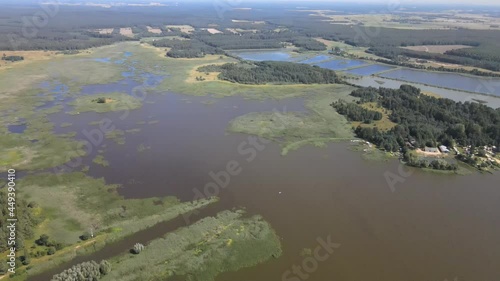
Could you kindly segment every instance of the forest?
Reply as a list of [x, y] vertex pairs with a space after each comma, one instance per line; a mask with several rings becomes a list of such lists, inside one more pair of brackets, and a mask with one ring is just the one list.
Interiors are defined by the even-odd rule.
[[326, 50], [326, 45], [311, 38], [304, 37], [299, 34], [288, 32], [261, 31], [253, 33], [237, 34], [230, 33], [216, 34], [211, 34], [205, 31], [200, 31], [193, 34], [182, 34], [183, 39], [163, 39], [155, 40], [151, 43], [156, 47], [165, 47], [170, 48], [166, 55], [175, 58], [196, 58], [203, 57], [207, 54], [225, 54], [225, 50], [248, 49], [261, 49], [284, 48], [288, 44], [292, 44], [299, 48], [298, 51], [309, 50], [319, 51]]
[[[30, 263], [30, 252], [27, 247], [30, 245], [25, 245], [25, 240], [34, 238], [34, 228], [41, 222], [40, 218], [36, 217], [33, 210], [36, 208], [36, 204], [32, 202], [29, 203], [25, 200], [18, 198], [16, 201], [16, 215], [18, 220], [16, 223], [16, 235], [15, 245], [8, 245], [7, 242], [10, 235], [10, 231], [7, 227], [8, 223], [7, 220], [9, 217], [9, 210], [8, 197], [5, 189], [0, 189], [0, 242], [0, 252], [3, 252], [12, 247], [15, 246], [19, 264], [26, 265]], [[3, 260], [0, 264], [0, 275], [7, 274], [7, 264]]]
[[364, 124], [369, 124], [373, 121], [381, 120], [383, 116], [381, 112], [366, 109], [355, 103], [350, 103], [343, 100], [338, 100], [330, 105], [335, 108], [339, 114], [346, 116], [349, 121], [360, 121], [366, 123]]
[[[14, 5], [0, 11], [0, 50], [77, 50], [106, 45], [125, 40], [139, 40], [146, 37], [186, 36], [191, 39], [191, 43], [176, 43], [168, 55], [172, 57], [198, 57], [205, 53], [219, 53], [219, 50], [278, 48], [293, 45], [297, 47], [297, 51], [321, 51], [326, 49], [325, 45], [313, 38], [320, 38], [344, 42], [354, 46], [369, 47], [371, 52], [399, 63], [404, 63], [404, 57], [410, 57], [459, 64], [492, 70], [500, 70], [500, 59], [497, 51], [500, 46], [500, 31], [460, 29], [448, 30], [411, 30], [377, 27], [375, 31], [362, 25], [351, 26], [326, 22], [319, 17], [312, 17], [307, 13], [295, 11], [293, 5], [282, 5], [263, 4], [258, 13], [223, 8], [224, 15], [211, 3], [199, 3], [195, 5], [186, 3], [177, 6], [141, 7], [116, 7], [109, 9], [98, 7], [74, 6], [59, 6], [57, 14], [51, 5], [46, 6]], [[444, 54], [434, 54], [403, 49], [399, 47], [418, 45], [444, 45], [447, 44], [459, 44], [471, 46], [471, 48], [448, 51]], [[166, 25], [189, 25], [197, 30], [192, 34], [186, 34], [175, 28], [166, 28]], [[42, 24], [35, 25], [37, 19], [28, 15], [42, 14], [48, 20]], [[130, 27], [134, 37], [128, 37], [120, 34], [119, 28]], [[210, 26], [216, 26], [223, 34], [210, 34], [204, 29]], [[255, 31], [233, 34], [225, 28], [239, 28]], [[101, 28], [114, 29], [110, 34], [101, 34], [95, 30]], [[159, 34], [149, 32], [148, 25], [162, 30]], [[472, 74], [492, 76], [486, 73], [477, 71]], [[233, 21], [234, 18], [245, 19], [240, 21]], [[354, 9], [363, 10], [362, 6]]]
[[213, 35], [208, 33], [201, 32], [196, 34], [195, 38], [211, 46], [217, 47], [225, 50], [246, 49], [258, 49], [281, 48], [287, 45], [284, 43], [289, 43], [299, 48], [299, 51], [303, 51], [307, 50], [312, 51], [321, 51], [326, 50], [326, 45], [320, 42], [297, 32], [287, 31], [282, 31], [278, 32], [272, 31], [261, 31], [254, 33], [234, 34], [230, 33], [218, 34]]
[[156, 47], [162, 47], [171, 48], [166, 54], [167, 56], [175, 58], [196, 58], [203, 57], [208, 54], [224, 54], [224, 51], [222, 49], [210, 46], [198, 40], [194, 39], [189, 40], [173, 39], [160, 39], [152, 42], [152, 45]]
[[[21, 199], [16, 200], [16, 208], [18, 221], [17, 230], [17, 234], [16, 247], [19, 251], [24, 249], [24, 242], [26, 239], [30, 239], [34, 238], [34, 229], [40, 221], [34, 214], [35, 203], [29, 203], [25, 200]], [[9, 235], [8, 229], [6, 228], [7, 220], [9, 212], [8, 207], [9, 207], [7, 194], [5, 189], [0, 189], [0, 241], [3, 241], [0, 244], [0, 253], [6, 250], [11, 247], [5, 243], [4, 243]]]
[[236, 83], [249, 84], [266, 84], [270, 83], [275, 84], [323, 84], [340, 83], [340, 80], [334, 71], [304, 64], [300, 64], [289, 62], [282, 62], [262, 61], [264, 62], [246, 63], [240, 64], [230, 63], [222, 65], [211, 65], [198, 68], [199, 72], [221, 72], [218, 76], [219, 79]]
[[[402, 85], [399, 89], [375, 88], [361, 88], [354, 91], [350, 95], [359, 98], [358, 104], [369, 102], [376, 102], [379, 106], [392, 112], [388, 118], [397, 125], [389, 131], [382, 131], [375, 127], [359, 127], [355, 129], [356, 136], [369, 141], [388, 151], [397, 151], [408, 146], [408, 142], [414, 148], [435, 147], [439, 144], [451, 147], [459, 145], [476, 147], [485, 146], [500, 146], [500, 109], [494, 109], [482, 104], [470, 102], [456, 102], [449, 99], [432, 97], [422, 94], [419, 89], [408, 85]], [[358, 107], [351, 107], [351, 111], [358, 110], [361, 117], [364, 113], [364, 108]], [[338, 111], [344, 115], [353, 115], [353, 112]], [[335, 109], [339, 104], [332, 103]]]

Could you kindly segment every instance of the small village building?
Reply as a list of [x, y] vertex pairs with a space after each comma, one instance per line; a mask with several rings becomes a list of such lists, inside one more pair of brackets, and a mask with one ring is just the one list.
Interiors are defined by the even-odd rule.
[[443, 153], [449, 153], [450, 151], [446, 146], [442, 145], [440, 147], [439, 145], [439, 150]]

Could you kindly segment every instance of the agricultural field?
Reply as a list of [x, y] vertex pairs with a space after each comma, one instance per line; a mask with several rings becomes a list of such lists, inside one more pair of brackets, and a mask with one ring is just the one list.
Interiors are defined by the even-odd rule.
[[114, 30], [114, 28], [104, 28], [100, 29], [97, 29], [92, 31], [98, 32], [100, 34], [111, 34]]
[[124, 36], [129, 37], [134, 37], [134, 32], [133, 34], [132, 28], [128, 27], [124, 28], [120, 28], [119, 33]]
[[155, 28], [150, 26], [147, 26], [147, 28], [148, 32], [157, 34], [161, 34], [162, 32], [163, 31], [159, 28]]
[[417, 12], [378, 13], [362, 14], [336, 14], [330, 10], [304, 10], [301, 12], [309, 13], [310, 16], [321, 18], [325, 21], [333, 24], [352, 25], [358, 25], [402, 29], [413, 29], [417, 30], [434, 29], [455, 29], [464, 28], [482, 30], [500, 30], [500, 18], [489, 15], [479, 14], [456, 13], [459, 11], [451, 11], [438, 13], [426, 12]]
[[178, 29], [183, 33], [189, 34], [193, 32], [196, 29], [192, 26], [188, 25], [167, 25], [166, 28], [169, 29]]

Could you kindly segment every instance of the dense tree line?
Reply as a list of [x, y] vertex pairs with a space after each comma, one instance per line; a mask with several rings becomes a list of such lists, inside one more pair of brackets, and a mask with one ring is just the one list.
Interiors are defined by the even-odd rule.
[[319, 51], [326, 50], [326, 45], [312, 38], [306, 36], [297, 32], [287, 31], [278, 32], [272, 31], [258, 31], [260, 32], [252, 33], [234, 34], [230, 33], [216, 34], [215, 35], [204, 32], [197, 33], [194, 37], [201, 41], [202, 41], [211, 46], [226, 50], [245, 49], [260, 49], [281, 48], [286, 46], [286, 43], [291, 43], [303, 50], [312, 50]]
[[210, 46], [198, 40], [194, 39], [187, 40], [175, 39], [162, 39], [160, 40], [156, 40], [152, 42], [152, 45], [156, 47], [162, 47], [171, 48], [166, 55], [170, 57], [177, 58], [190, 58], [203, 57], [207, 54], [224, 54], [224, 51], [218, 48]]
[[[33, 210], [36, 206], [35, 203], [29, 203], [25, 200], [21, 198], [17, 198], [16, 203], [16, 216], [18, 220], [17, 222], [16, 229], [17, 233], [15, 246], [17, 251], [23, 250], [25, 247], [25, 240], [34, 238], [34, 228], [40, 223], [40, 219], [35, 216]], [[2, 189], [0, 192], [0, 242], [0, 253], [12, 247], [5, 242], [8, 241], [9, 231], [6, 227], [7, 225], [7, 219], [9, 218], [8, 201], [6, 190]]]
[[239, 35], [233, 34], [199, 34], [195, 37], [208, 45], [215, 47], [220, 48], [227, 50], [244, 49], [264, 49], [281, 48], [285, 47], [284, 41], [280, 40], [280, 37], [276, 34], [270, 32], [265, 34], [261, 33], [253, 34], [255, 33], [247, 33]]
[[331, 104], [337, 111], [338, 113], [346, 116], [348, 120], [353, 121], [360, 121], [368, 124], [374, 121], [381, 120], [383, 116], [381, 112], [369, 110], [360, 106], [360, 105], [354, 103], [350, 103], [342, 100], [340, 100]]
[[107, 275], [111, 270], [111, 264], [105, 260], [103, 260], [99, 263], [93, 261], [85, 262], [74, 266], [66, 270], [59, 274], [53, 276], [51, 280], [52, 281], [96, 281], [100, 280], [103, 275]]
[[4, 53], [1, 59], [4, 60], [13, 62], [17, 61], [21, 61], [25, 59], [24, 58], [23, 56], [6, 56]]
[[488, 145], [500, 146], [500, 109], [494, 109], [482, 104], [467, 102], [456, 102], [449, 99], [440, 99], [421, 94], [420, 89], [403, 84], [399, 89], [375, 88], [363, 88], [353, 91], [351, 95], [360, 98], [360, 102], [376, 102], [380, 106], [392, 112], [388, 118], [398, 125], [388, 131], [382, 131], [375, 127], [359, 127], [355, 129], [356, 136], [374, 143], [388, 151], [398, 151], [409, 143], [414, 147], [437, 146], [439, 144], [450, 146], [460, 145], [464, 146], [469, 145], [476, 147]]
[[334, 71], [304, 64], [300, 64], [288, 62], [279, 62], [265, 61], [248, 64], [238, 64], [230, 63], [222, 65], [214, 65], [201, 67], [197, 70], [204, 72], [220, 72], [219, 79], [226, 80], [232, 82], [246, 84], [264, 84], [268, 83], [283, 84], [311, 84], [316, 83], [320, 84], [339, 83], [340, 81], [338, 77]]
[[407, 165], [420, 168], [428, 168], [436, 170], [443, 170], [454, 171], [458, 169], [458, 167], [457, 163], [450, 163], [444, 160], [440, 159], [429, 160], [420, 158], [409, 150], [405, 150], [403, 159], [407, 164]]

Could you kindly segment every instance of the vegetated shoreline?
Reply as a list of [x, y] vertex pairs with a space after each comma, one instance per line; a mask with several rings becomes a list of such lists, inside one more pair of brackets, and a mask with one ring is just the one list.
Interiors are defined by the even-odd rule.
[[[64, 178], [70, 179], [74, 189], [81, 185], [99, 186], [94, 188], [100, 195], [96, 197], [103, 202], [99, 203], [109, 208], [108, 213], [113, 211], [112, 204], [108, 200], [118, 200], [129, 206], [132, 218], [118, 222], [99, 223], [96, 217], [94, 223], [103, 229], [95, 229], [94, 237], [81, 238], [82, 242], [68, 244], [51, 256], [43, 256], [39, 258], [32, 257], [33, 261], [28, 266], [19, 266], [16, 270], [16, 274], [11, 274], [10, 280], [38, 280], [31, 278], [80, 257], [84, 258], [108, 246], [133, 237], [138, 233], [143, 232], [174, 220], [184, 221], [184, 215], [204, 209], [212, 205], [217, 205], [219, 199], [215, 197], [189, 202], [179, 202], [172, 198], [124, 199], [117, 195], [110, 194], [108, 190], [117, 188], [117, 186], [107, 186], [98, 180], [91, 178], [80, 173], [75, 173], [70, 175], [63, 175]], [[35, 234], [52, 232], [56, 234], [67, 231], [62, 228], [57, 229], [45, 228], [57, 225], [63, 228], [65, 222], [72, 218], [71, 216], [58, 216], [54, 218], [48, 217], [47, 213], [50, 209], [51, 204], [40, 200], [38, 196], [34, 197], [30, 191], [26, 196], [26, 188], [32, 190], [33, 182], [36, 178], [51, 181], [43, 175], [29, 176], [19, 181], [19, 184], [27, 184], [20, 195], [26, 200], [30, 199], [39, 204], [35, 213], [42, 218], [40, 225], [36, 226], [34, 230]], [[142, 215], [132, 210], [132, 206], [139, 205], [146, 209], [148, 204], [155, 205], [159, 204], [154, 212], [144, 210]], [[75, 205], [76, 211], [62, 210], [62, 212], [79, 213], [84, 217], [89, 212]], [[57, 189], [63, 193], [68, 192], [64, 182], [49, 189]], [[26, 247], [34, 240], [29, 238], [26, 242]], [[85, 229], [76, 232], [72, 230], [70, 233], [84, 233]], [[64, 208], [64, 204], [55, 206], [53, 208]], [[165, 209], [160, 209], [164, 204], [170, 205]], [[63, 194], [55, 197], [63, 197], [67, 196]], [[77, 193], [76, 189], [68, 191]], [[53, 233], [49, 233], [51, 238]], [[56, 176], [47, 176], [52, 178]], [[34, 186], [38, 189], [42, 188]]]
[[[500, 138], [498, 124], [500, 109], [493, 109], [485, 105], [473, 103], [462, 103], [447, 99], [441, 99], [425, 95], [418, 88], [403, 84], [399, 89], [375, 88], [360, 88], [350, 94], [360, 99], [355, 102], [336, 101], [331, 106], [352, 121], [364, 121], [356, 127], [355, 132], [358, 137], [374, 143], [387, 151], [398, 152], [408, 165], [416, 167], [443, 170], [458, 171], [458, 163], [449, 162], [442, 159], [449, 159], [448, 155], [455, 154], [455, 159], [465, 163], [481, 171], [500, 168], [500, 162], [497, 156]], [[397, 125], [387, 130], [381, 130], [375, 123], [372, 127], [368, 125], [382, 119], [383, 115], [380, 111], [371, 110], [365, 106], [377, 102], [377, 107], [390, 114], [391, 120]]]
[[[191, 280], [213, 280], [218, 274], [256, 265], [272, 258], [278, 258], [281, 254], [281, 241], [269, 224], [259, 216], [250, 217], [242, 210], [231, 211], [220, 211], [214, 216], [207, 216], [188, 226], [177, 229], [149, 242], [139, 254], [123, 254], [115, 257], [110, 260], [116, 270], [101, 280], [116, 280], [121, 276], [135, 276], [133, 278], [152, 278], [161, 276], [167, 279], [173, 276], [180, 276], [189, 275]], [[147, 273], [137, 270], [146, 265], [149, 271]], [[199, 237], [194, 234], [201, 232], [205, 235]], [[152, 264], [149, 262], [153, 257], [156, 262]]]

